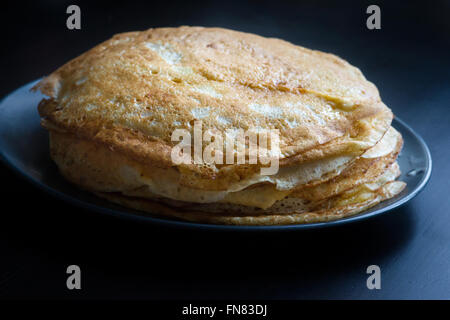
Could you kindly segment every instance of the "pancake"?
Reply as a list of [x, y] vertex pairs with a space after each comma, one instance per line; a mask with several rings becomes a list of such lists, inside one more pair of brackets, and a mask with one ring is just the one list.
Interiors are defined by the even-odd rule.
[[[397, 194], [404, 187], [403, 183], [394, 181], [400, 171], [395, 161], [402, 145], [401, 135], [390, 126], [393, 115], [390, 109], [383, 103], [375, 86], [364, 78], [360, 70], [334, 55], [311, 50], [280, 40], [219, 28], [181, 27], [152, 29], [117, 35], [67, 63], [37, 84], [34, 88], [49, 96], [38, 105], [42, 125], [49, 131], [51, 156], [65, 178], [80, 187], [117, 203], [144, 211], [192, 221], [233, 224], [280, 224], [330, 220], [356, 213]], [[276, 158], [280, 169], [269, 175], [261, 173], [268, 165], [259, 160], [255, 163], [248, 163], [251, 151], [247, 140], [231, 142], [231, 159], [237, 160], [239, 151], [244, 150], [246, 163], [198, 162], [192, 159], [185, 163], [173, 162], [173, 153], [177, 143], [173, 138], [174, 131], [181, 128], [195, 138], [195, 128], [199, 123], [203, 132], [215, 132], [225, 137], [234, 136], [239, 129], [259, 134], [268, 130], [276, 130], [279, 148], [273, 148], [273, 141], [265, 145], [257, 139], [257, 147]], [[217, 157], [224, 161], [225, 152]], [[200, 151], [205, 152], [207, 146], [203, 144]]]
[[[171, 141], [171, 134], [176, 129], [192, 130], [193, 121], [202, 120], [204, 130], [219, 130], [223, 132], [230, 129], [267, 128], [280, 130], [280, 159], [288, 158], [310, 150], [305, 156], [284, 161], [281, 165], [320, 158], [325, 150], [334, 151], [333, 145], [322, 148], [320, 146], [337, 138], [342, 138], [334, 153], [354, 149], [357, 154], [372, 146], [378, 139], [357, 146], [349, 140], [358, 136], [369, 137], [363, 119], [371, 119], [383, 112], [384, 117], [378, 116], [380, 131], [386, 131], [392, 118], [390, 111], [381, 101], [376, 87], [365, 79], [359, 70], [335, 56], [303, 48], [278, 39], [269, 39], [250, 34], [215, 28], [182, 27], [157, 29], [121, 34], [97, 46], [63, 66], [35, 86], [51, 98], [42, 102], [39, 109], [42, 117], [52, 124], [86, 139], [99, 141], [135, 159], [160, 168], [172, 167], [171, 150], [175, 143]], [[200, 174], [210, 181], [220, 179], [222, 184], [239, 175], [232, 183], [259, 170], [258, 166], [227, 165], [223, 167], [190, 165], [180, 165], [189, 182], [194, 183], [193, 176]]]
[[291, 196], [299, 197], [306, 200], [317, 201], [338, 194], [355, 186], [369, 182], [381, 174], [391, 165], [395, 162], [400, 151], [403, 145], [403, 140], [400, 134], [395, 129], [391, 127], [383, 138], [376, 146], [370, 149], [357, 159], [349, 166], [337, 175], [332, 178], [326, 177], [318, 181], [303, 185], [292, 192]]
[[[119, 155], [102, 145], [86, 140], [79, 139], [72, 135], [54, 132], [50, 132], [50, 142], [51, 156], [59, 166], [60, 170], [67, 179], [91, 191], [100, 192], [120, 192], [129, 196], [152, 198], [164, 197], [180, 201], [189, 201], [201, 203], [223, 202], [254, 206], [266, 209], [292, 192], [299, 194], [303, 194], [305, 198], [321, 192], [325, 188], [338, 190], [341, 185], [353, 185], [357, 179], [361, 179], [361, 172], [366, 173], [365, 178], [370, 179], [371, 175], [367, 174], [367, 170], [371, 169], [370, 173], [376, 174], [395, 160], [402, 144], [401, 137], [395, 129], [391, 128], [375, 147], [370, 149], [355, 161], [351, 156], [345, 155], [302, 164], [296, 167], [281, 168], [279, 172], [272, 176], [264, 176], [264, 181], [258, 176], [246, 181], [242, 181], [239, 188], [218, 191], [197, 189], [184, 186], [180, 183], [180, 174], [175, 170], [168, 170], [156, 168], [149, 169], [130, 159]], [[259, 186], [256, 190], [250, 186]], [[284, 188], [276, 189], [281, 184]], [[310, 186], [320, 184], [314, 188]]]
[[[400, 193], [406, 185], [403, 181], [389, 181], [383, 184], [383, 177], [373, 183], [367, 183], [347, 192], [340, 196], [330, 199], [315, 210], [305, 212], [304, 208], [297, 213], [294, 208], [300, 207], [298, 198], [285, 198], [275, 207], [284, 209], [290, 213], [280, 212], [273, 212], [250, 214], [237, 213], [236, 211], [227, 211], [218, 213], [213, 212], [213, 208], [207, 208], [208, 212], [202, 211], [188, 211], [181, 209], [177, 206], [171, 206], [167, 204], [140, 198], [127, 197], [116, 193], [95, 193], [100, 197], [121, 205], [145, 212], [156, 213], [161, 216], [180, 219], [195, 222], [218, 224], [239, 225], [278, 225], [312, 223], [331, 221], [354, 215], [372, 207], [384, 200], [394, 197]], [[390, 175], [390, 179], [397, 177], [400, 173], [394, 171], [395, 176]], [[376, 189], [371, 189], [375, 186], [380, 186]], [[225, 206], [221, 206], [222, 211]]]

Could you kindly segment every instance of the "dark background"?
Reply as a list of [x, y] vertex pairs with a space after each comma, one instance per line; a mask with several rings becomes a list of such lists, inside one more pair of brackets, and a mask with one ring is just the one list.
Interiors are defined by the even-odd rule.
[[[434, 163], [432, 178], [425, 190], [408, 204], [388, 214], [352, 225], [306, 232], [258, 233], [187, 231], [159, 228], [106, 217], [67, 204], [40, 191], [0, 164], [1, 217], [0, 222], [0, 297], [11, 298], [240, 299], [450, 299], [450, 195], [449, 191], [450, 101], [450, 1], [248, 1], [182, 1], [136, 2], [48, 1], [2, 3], [1, 13], [2, 47], [0, 96], [3, 97], [13, 90], [52, 71], [60, 65], [116, 33], [153, 27], [188, 25], [219, 26], [285, 39], [303, 46], [337, 54], [360, 68], [369, 80], [377, 85], [384, 101], [395, 113], [422, 135], [430, 147]], [[82, 291], [66, 290], [66, 266], [78, 264], [82, 271]], [[70, 3], [81, 6], [82, 30], [66, 30], [66, 8]], [[371, 4], [379, 4], [382, 14], [382, 29], [370, 31], [366, 27], [366, 7]], [[372, 264], [380, 265], [382, 273], [382, 290], [366, 289], [366, 267]]]

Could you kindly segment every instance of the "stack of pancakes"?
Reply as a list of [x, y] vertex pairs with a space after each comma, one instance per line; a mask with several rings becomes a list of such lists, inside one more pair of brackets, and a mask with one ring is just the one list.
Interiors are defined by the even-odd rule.
[[[39, 109], [43, 126], [49, 130], [51, 155], [64, 177], [79, 186], [113, 202], [153, 214], [206, 223], [250, 225], [292, 224], [333, 220], [357, 213], [401, 192], [406, 184], [394, 180], [401, 174], [396, 160], [403, 143], [401, 135], [391, 126], [392, 112], [381, 100], [376, 87], [365, 79], [359, 70], [336, 56], [303, 48], [281, 40], [217, 28], [181, 27], [156, 29], [119, 34], [69, 62], [41, 81], [36, 87], [49, 97], [40, 102]], [[172, 158], [172, 150], [178, 142], [171, 141], [174, 130], [182, 128], [192, 133], [195, 121], [201, 121], [203, 129], [225, 134], [242, 128], [247, 131], [278, 130], [279, 134], [279, 171], [271, 175], [261, 174], [262, 163], [227, 164], [190, 162], [176, 164]]]

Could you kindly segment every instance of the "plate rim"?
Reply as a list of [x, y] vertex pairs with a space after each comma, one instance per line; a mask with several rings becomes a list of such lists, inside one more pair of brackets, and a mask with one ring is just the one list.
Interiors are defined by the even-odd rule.
[[[178, 220], [173, 220], [162, 217], [148, 216], [138, 215], [131, 212], [126, 212], [127, 208], [125, 206], [123, 211], [105, 207], [85, 201], [59, 190], [53, 188], [29, 175], [10, 160], [4, 151], [0, 148], [0, 161], [3, 163], [17, 175], [48, 194], [56, 197], [70, 204], [89, 210], [113, 217], [172, 228], [191, 229], [197, 229], [213, 231], [275, 231], [306, 230], [327, 228], [365, 220], [386, 213], [403, 205], [419, 194], [429, 182], [432, 171], [432, 160], [431, 153], [424, 139], [413, 129], [402, 120], [395, 116], [392, 123], [393, 127], [397, 123], [410, 133], [417, 140], [425, 155], [427, 164], [426, 169], [421, 179], [415, 188], [409, 192], [406, 196], [394, 202], [389, 205], [369, 213], [362, 212], [351, 216], [331, 221], [313, 223], [286, 225], [264, 225], [260, 226], [246, 225], [230, 225], [210, 224]], [[39, 81], [40, 79], [30, 82], [20, 87], [3, 97], [0, 101], [0, 108], [7, 98], [13, 95], [18, 91]]]

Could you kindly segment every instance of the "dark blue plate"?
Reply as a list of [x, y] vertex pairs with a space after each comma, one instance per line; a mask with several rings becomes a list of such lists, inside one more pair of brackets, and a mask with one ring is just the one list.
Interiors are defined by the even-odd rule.
[[40, 188], [73, 204], [98, 212], [138, 221], [169, 226], [188, 228], [243, 230], [285, 230], [318, 228], [328, 226], [333, 226], [369, 218], [396, 208], [410, 200], [422, 190], [429, 179], [432, 168], [432, 162], [429, 150], [422, 138], [403, 122], [395, 118], [392, 125], [402, 134], [404, 141], [403, 150], [399, 157], [399, 162], [402, 174], [399, 180], [407, 182], [407, 187], [396, 197], [383, 202], [374, 207], [359, 214], [346, 218], [329, 222], [280, 226], [231, 226], [194, 223], [157, 217], [116, 205], [80, 190], [64, 180], [58, 172], [56, 166], [49, 157], [48, 142], [48, 136], [46, 130], [41, 128], [37, 107], [39, 101], [44, 97], [40, 94], [30, 92], [30, 88], [38, 81], [28, 84], [15, 91], [0, 102], [0, 157], [8, 165]]

